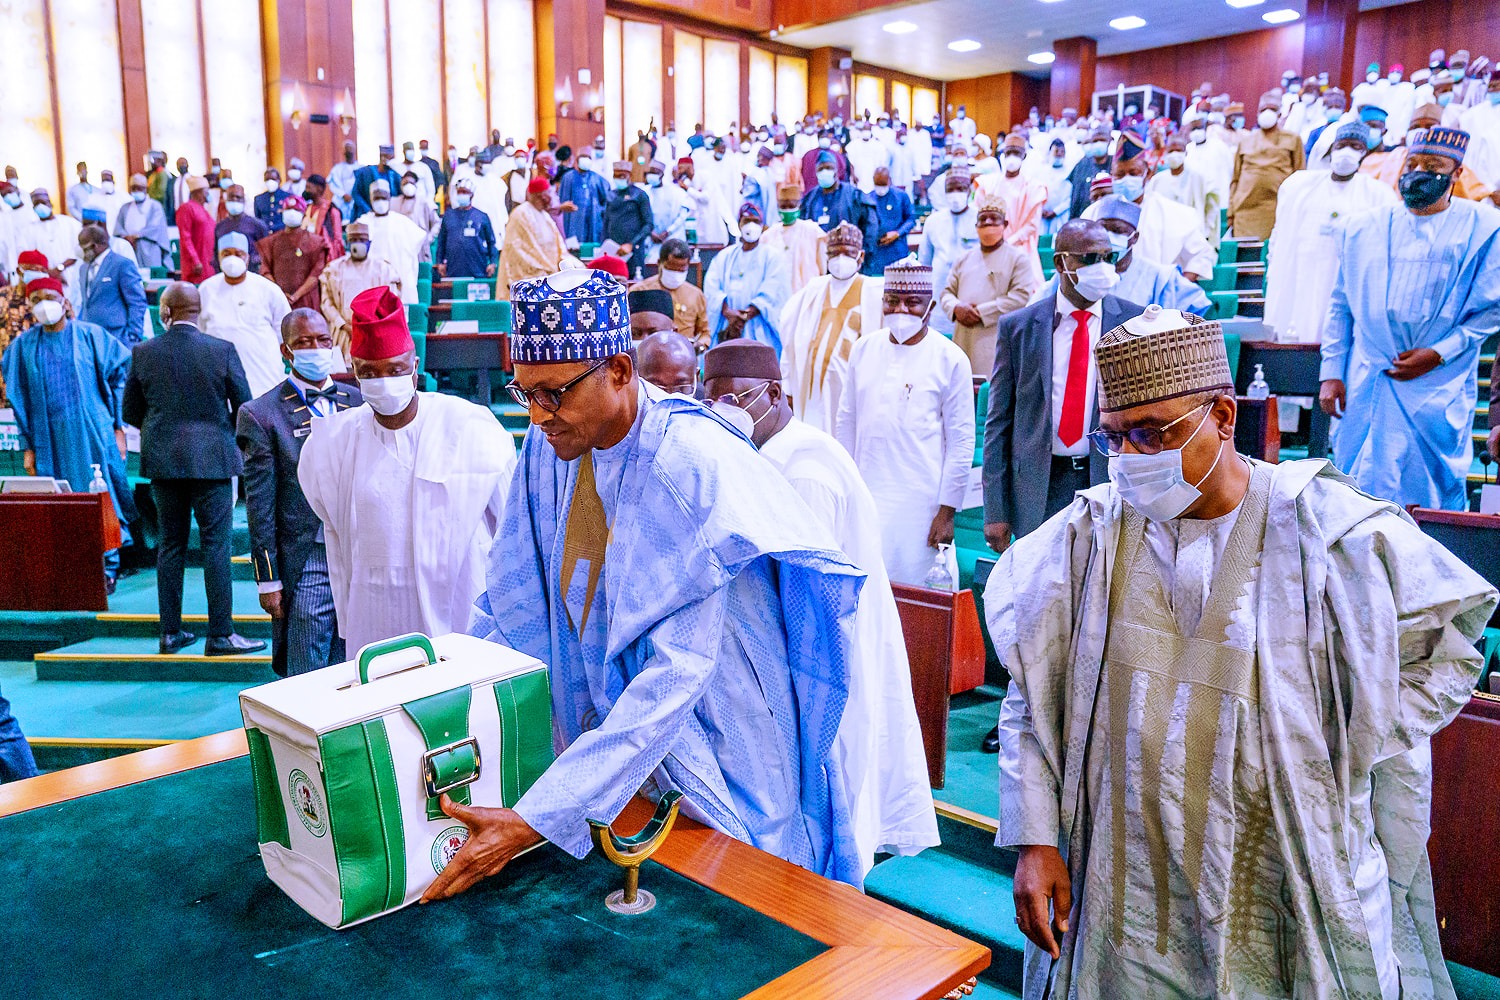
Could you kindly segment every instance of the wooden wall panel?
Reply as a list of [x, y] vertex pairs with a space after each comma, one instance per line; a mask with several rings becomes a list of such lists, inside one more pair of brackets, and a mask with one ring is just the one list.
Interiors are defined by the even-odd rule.
[[[357, 123], [346, 137], [338, 122], [338, 109], [345, 90], [354, 90], [353, 13], [351, 0], [264, 0], [262, 7], [266, 92], [267, 154], [270, 163], [284, 172], [288, 159], [299, 156], [306, 164], [307, 172], [324, 174], [340, 160], [343, 141], [357, 139]], [[328, 124], [314, 124], [310, 119], [313, 114], [328, 115]], [[293, 128], [291, 113], [301, 110], [301, 126]]]
[[783, 30], [829, 22], [888, 7], [900, 6], [908, 0], [772, 0], [774, 27]]
[[1359, 12], [1358, 0], [1308, 0], [1305, 18], [1303, 59], [1298, 68], [1305, 77], [1327, 71], [1331, 83], [1347, 90], [1354, 83], [1354, 59], [1355, 41]]
[[[117, 0], [117, 26], [121, 59], [123, 102], [127, 156], [126, 175], [141, 172], [144, 167], [144, 155], [150, 148], [150, 125], [145, 68], [145, 50], [140, 0]], [[116, 176], [116, 183], [121, 190], [125, 190], [127, 177]]]
[[1065, 108], [1075, 108], [1082, 112], [1087, 108], [1095, 88], [1099, 65], [1096, 39], [1084, 36], [1055, 40], [1052, 47], [1055, 56], [1050, 76], [1050, 109], [1054, 115], [1060, 115]]
[[960, 104], [966, 106], [968, 117], [974, 120], [979, 130], [992, 136], [999, 132], [1008, 131], [1012, 125], [1024, 119], [1034, 105], [1044, 117], [1047, 112], [1049, 85], [1047, 80], [1034, 78], [1018, 73], [1003, 73], [983, 77], [947, 82], [943, 117], [945, 122], [950, 121]]
[[1493, 61], [1500, 56], [1500, 0], [1417, 0], [1411, 3], [1363, 12], [1359, 17], [1355, 46], [1355, 70], [1360, 81], [1369, 62], [1378, 62], [1384, 68], [1396, 63], [1402, 63], [1408, 75], [1417, 68], [1425, 67], [1431, 50], [1443, 47], [1449, 54], [1459, 49], [1468, 49], [1474, 58], [1484, 54]]
[[773, 19], [772, 0], [631, 0], [637, 5], [686, 16], [694, 19], [758, 34], [768, 32], [776, 27]]
[[1283, 70], [1300, 68], [1302, 61], [1304, 26], [1299, 22], [1286, 26], [1146, 51], [1098, 58], [1095, 88], [1101, 92], [1122, 84], [1128, 86], [1152, 84], [1186, 96], [1204, 81], [1212, 82], [1216, 92], [1227, 92], [1253, 108], [1260, 95], [1280, 81]]

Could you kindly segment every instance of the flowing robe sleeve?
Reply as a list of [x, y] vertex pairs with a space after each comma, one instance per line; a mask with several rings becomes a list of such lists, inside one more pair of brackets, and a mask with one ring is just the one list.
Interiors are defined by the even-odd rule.
[[975, 438], [975, 417], [971, 370], [967, 359], [957, 348], [946, 342], [943, 363], [949, 368], [942, 406], [943, 440], [943, 464], [938, 503], [957, 510], [962, 508], [972, 462]]

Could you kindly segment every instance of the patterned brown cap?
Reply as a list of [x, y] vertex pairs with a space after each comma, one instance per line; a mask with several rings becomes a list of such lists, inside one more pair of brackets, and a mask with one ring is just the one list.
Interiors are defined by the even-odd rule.
[[900, 261], [888, 265], [883, 271], [884, 292], [897, 294], [918, 293], [932, 294], [934, 285], [932, 267], [919, 262], [913, 255]]
[[1234, 391], [1221, 325], [1191, 314], [1150, 305], [1143, 314], [1103, 334], [1094, 348], [1098, 372], [1099, 404], [1101, 412], [1113, 412], [1213, 390]]
[[862, 253], [864, 240], [862, 231], [852, 223], [845, 220], [828, 232], [826, 237], [827, 247], [830, 252], [836, 249], [846, 250], [850, 249]]

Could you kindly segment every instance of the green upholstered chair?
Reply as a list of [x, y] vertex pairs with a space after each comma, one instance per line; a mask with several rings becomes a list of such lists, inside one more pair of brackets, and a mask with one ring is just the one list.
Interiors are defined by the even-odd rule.
[[452, 305], [452, 320], [471, 320], [479, 322], [479, 332], [492, 333], [509, 333], [512, 329], [511, 303], [507, 301], [478, 301], [472, 302], [456, 299]]

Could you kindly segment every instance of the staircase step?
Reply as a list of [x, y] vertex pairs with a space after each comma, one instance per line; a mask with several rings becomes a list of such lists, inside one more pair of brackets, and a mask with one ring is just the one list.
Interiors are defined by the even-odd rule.
[[961, 934], [991, 949], [992, 961], [982, 980], [1009, 990], [1020, 989], [1025, 938], [1016, 926], [1012, 889], [1015, 853], [994, 848], [989, 833], [940, 817], [941, 846], [911, 857], [892, 858], [876, 866], [865, 881], [866, 893]]
[[231, 561], [231, 576], [234, 581], [255, 581], [254, 569], [249, 553], [233, 555]]
[[74, 767], [165, 745], [175, 741], [155, 739], [136, 739], [27, 737], [38, 767], [42, 771], [53, 771]]
[[232, 656], [208, 657], [203, 654], [205, 640], [201, 637], [183, 651], [168, 655], [160, 655], [156, 638], [123, 638], [110, 637], [92, 639], [35, 655], [34, 662], [38, 681], [197, 681], [214, 682], [269, 681], [274, 679], [269, 648], [259, 653]]

